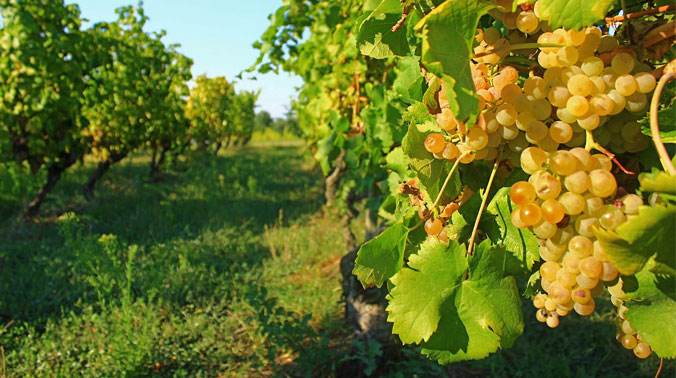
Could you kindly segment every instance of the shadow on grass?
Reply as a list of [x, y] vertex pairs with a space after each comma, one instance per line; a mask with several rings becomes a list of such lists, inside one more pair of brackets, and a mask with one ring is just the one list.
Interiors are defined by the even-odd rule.
[[[276, 222], [283, 208], [284, 219], [289, 222], [317, 211], [321, 206], [321, 178], [306, 168], [297, 146], [247, 147], [216, 157], [203, 155], [179, 165], [180, 172], [170, 169], [160, 182], [148, 182], [147, 156], [138, 155], [113, 167], [97, 186], [97, 197], [92, 203], [85, 203], [79, 194], [80, 185], [94, 168], [93, 163], [76, 167], [65, 176], [49, 199], [39, 223], [4, 222], [0, 228], [0, 303], [0, 319], [6, 323], [10, 321], [27, 321], [40, 326], [48, 319], [68, 311], [78, 302], [80, 307], [94, 302], [96, 296], [90, 281], [96, 267], [88, 259], [112, 259], [92, 252], [83, 255], [65, 242], [68, 237], [60, 227], [57, 218], [61, 211], [74, 211], [81, 221], [80, 238], [107, 234], [114, 235], [121, 247], [118, 258], [123, 260], [128, 246], [137, 246], [139, 250], [134, 262], [135, 272], [133, 289], [140, 298], [147, 298], [150, 293], [162, 301], [178, 306], [191, 302], [202, 304], [217, 302], [237, 294], [233, 287], [237, 276], [259, 265], [269, 253], [260, 236], [265, 226]], [[7, 220], [14, 214], [2, 214]], [[3, 211], [13, 206], [2, 206]]]

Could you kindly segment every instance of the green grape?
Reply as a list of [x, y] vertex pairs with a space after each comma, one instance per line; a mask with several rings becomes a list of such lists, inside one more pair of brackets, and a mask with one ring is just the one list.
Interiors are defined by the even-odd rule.
[[532, 113], [535, 119], [542, 121], [550, 118], [551, 114], [552, 108], [549, 102], [545, 99], [538, 99], [532, 102]]
[[449, 160], [453, 160], [457, 158], [459, 156], [460, 152], [456, 145], [452, 143], [447, 143], [442, 153], [442, 157], [445, 159]]
[[652, 351], [649, 345], [643, 342], [639, 342], [633, 350], [636, 357], [640, 358], [641, 359], [645, 359], [649, 357], [652, 352]]
[[483, 32], [483, 40], [489, 45], [494, 45], [497, 40], [502, 37], [501, 36], [500, 31], [495, 28], [491, 27], [486, 29]]
[[564, 68], [558, 67], [553, 67], [545, 71], [543, 75], [543, 79], [545, 83], [545, 87], [549, 86], [550, 87], [555, 87], [558, 83], [562, 83], [561, 79], [561, 75]]
[[527, 226], [531, 226], [536, 224], [540, 221], [541, 217], [541, 212], [540, 208], [536, 203], [530, 203], [525, 205], [521, 206], [520, 213], [519, 215], [522, 222]]
[[496, 118], [499, 123], [504, 126], [510, 126], [514, 124], [518, 115], [516, 108], [512, 104], [504, 103], [498, 107]]
[[535, 188], [537, 196], [542, 200], [555, 199], [558, 197], [561, 191], [561, 185], [559, 181], [555, 177], [548, 173], [546, 173], [539, 176], [538, 177], [533, 184]]
[[613, 175], [609, 171], [602, 169], [595, 169], [589, 173], [590, 185], [590, 192], [596, 196], [604, 198], [608, 197], [614, 193], [617, 188], [617, 183]]
[[560, 261], [562, 255], [565, 250], [555, 251], [552, 250], [546, 246], [542, 246], [544, 247], [540, 247], [539, 252], [540, 257], [545, 261], [551, 261], [556, 262]]
[[627, 218], [625, 214], [621, 210], [616, 207], [612, 205], [607, 205], [599, 218], [599, 222], [602, 227], [608, 230], [614, 230], [620, 225], [626, 222]]
[[443, 229], [443, 224], [440, 219], [433, 219], [429, 218], [425, 223], [425, 227], [424, 225], [425, 230], [428, 235], [436, 235], [440, 234]]
[[558, 143], [564, 144], [571, 140], [573, 132], [571, 126], [567, 123], [560, 121], [556, 121], [549, 127], [549, 132], [552, 139]]
[[621, 324], [621, 328], [620, 326], [622, 332], [627, 335], [634, 335], [636, 334], [636, 330], [632, 327], [630, 322], [628, 320], [624, 320]]
[[625, 349], [634, 349], [637, 345], [638, 343], [635, 336], [633, 335], [628, 335], [624, 334], [621, 340], [621, 343]]
[[585, 258], [580, 261], [580, 272], [586, 277], [592, 279], [597, 279], [601, 277], [603, 273], [603, 263], [594, 257], [590, 256]]
[[502, 139], [509, 141], [514, 139], [518, 137], [519, 135], [519, 130], [515, 125], [511, 125], [509, 126], [501, 126], [497, 133], [502, 137]]
[[500, 146], [502, 142], [502, 138], [500, 134], [496, 132], [492, 133], [488, 133], [488, 140], [487, 147], [491, 148], [495, 148]]
[[559, 148], [559, 143], [553, 140], [549, 134], [546, 134], [544, 138], [537, 142], [537, 145], [542, 149], [547, 152], [552, 153], [558, 150]]
[[[572, 137], [570, 141], [568, 143], [564, 144], [569, 147], [577, 147], [581, 146], [585, 144], [586, 136], [584, 132], [574, 132]], [[576, 126], [574, 123], [571, 127]]]
[[513, 83], [509, 83], [503, 87], [500, 91], [500, 96], [505, 103], [511, 103], [513, 104], [518, 95], [522, 93], [521, 87]]
[[598, 127], [600, 123], [600, 119], [599, 115], [595, 113], [591, 109], [591, 111], [577, 120], [578, 125], [585, 130], [589, 131], [593, 131]]
[[565, 107], [561, 107], [556, 110], [556, 114], [558, 119], [563, 122], [570, 124], [576, 122], [577, 118], [569, 113]]
[[591, 95], [597, 95], [602, 94], [605, 92], [606, 86], [605, 82], [603, 80], [600, 76], [593, 76], [589, 78], [593, 84], [593, 89], [592, 87]]
[[524, 150], [529, 146], [529, 144], [524, 135], [525, 134], [519, 133], [516, 138], [513, 139], [508, 142], [508, 147], [511, 151], [515, 152], [520, 153]]
[[527, 94], [523, 93], [520, 93], [522, 94], [517, 95], [514, 101], [514, 106], [517, 112], [520, 113], [525, 113], [527, 112], [532, 113], [533, 104], [531, 100]]
[[445, 147], [445, 141], [443, 135], [439, 133], [430, 133], [426, 138], [424, 142], [424, 146], [426, 150], [432, 153], [439, 153], [443, 151]]
[[558, 50], [556, 56], [558, 61], [563, 67], [567, 67], [571, 66], [576, 63], [579, 57], [578, 51], [575, 47], [571, 46], [566, 46]]
[[[557, 87], [552, 87], [548, 93], [548, 98], [553, 106], [560, 108], [562, 107], [566, 107], [568, 101], [571, 97], [571, 95], [567, 88], [562, 86], [555, 86]], [[572, 115], [573, 113], [569, 109], [568, 110]]]
[[552, 171], [556, 174], [564, 176], [572, 174], [575, 170], [577, 165], [577, 161], [575, 156], [568, 151], [564, 150], [559, 150], [550, 155], [548, 162]]
[[619, 53], [615, 55], [611, 61], [611, 66], [614, 72], [618, 75], [622, 75], [630, 73], [633, 69], [635, 64], [634, 58], [630, 55], [626, 53]]
[[608, 171], [612, 170], [612, 161], [606, 155], [602, 154], [596, 154], [591, 156], [591, 160], [589, 170], [602, 169]]
[[576, 276], [576, 281], [578, 286], [585, 289], [591, 289], [595, 287], [598, 284], [599, 280], [598, 278], [594, 279], [588, 277], [581, 273]]
[[571, 292], [569, 288], [564, 287], [557, 282], [552, 282], [549, 288], [549, 295], [552, 300], [555, 304], [565, 304], [571, 300]]
[[579, 147], [573, 148], [569, 151], [577, 160], [577, 166], [576, 170], [588, 170], [591, 163], [591, 155], [586, 149]]
[[589, 104], [586, 98], [578, 95], [574, 95], [569, 98], [566, 103], [566, 108], [570, 114], [576, 117], [580, 117], [587, 113], [589, 109]]
[[638, 214], [639, 208], [641, 206], [643, 206], [643, 200], [638, 195], [634, 194], [628, 194], [622, 198], [622, 210], [625, 214], [630, 215], [634, 215]]
[[565, 214], [565, 209], [557, 200], [553, 199], [548, 199], [541, 204], [542, 216], [544, 220], [550, 223], [555, 224], [559, 222], [564, 218]]
[[614, 88], [614, 85], [618, 75], [613, 71], [611, 67], [607, 67], [602, 70], [602, 71], [600, 75], [606, 85], [607, 88]]
[[637, 91], [646, 94], [652, 92], [656, 85], [656, 81], [655, 77], [651, 74], [647, 72], [639, 72], [634, 77], [637, 84]]
[[522, 32], [526, 34], [531, 34], [539, 29], [539, 21], [537, 17], [534, 13], [530, 11], [520, 12], [516, 19], [516, 25], [518, 29]]
[[591, 255], [593, 252], [593, 244], [592, 240], [587, 237], [580, 235], [574, 235], [570, 240], [568, 244], [568, 248], [570, 252], [574, 254], [578, 259], [581, 259]]
[[586, 304], [590, 302], [592, 299], [592, 297], [589, 289], [587, 289], [579, 287], [575, 287], [574, 289], [573, 287], [571, 294], [572, 300], [576, 303], [582, 304]]
[[615, 88], [617, 92], [621, 95], [626, 97], [634, 93], [638, 89], [638, 85], [633, 75], [625, 74], [618, 77], [615, 82]]
[[516, 122], [515, 123], [515, 124], [518, 129], [522, 131], [526, 131], [529, 124], [532, 122], [536, 121], [536, 120], [532, 113], [528, 112], [523, 112], [518, 115]]
[[603, 262], [603, 275], [601, 276], [601, 280], [605, 282], [609, 282], [614, 280], [618, 277], [619, 273], [617, 270], [611, 263], [607, 262]]
[[648, 101], [646, 95], [643, 93], [638, 92], [634, 92], [634, 93], [626, 97], [626, 101], [625, 108], [629, 111], [635, 113], [639, 112], [645, 109]]
[[488, 140], [488, 136], [485, 131], [478, 127], [472, 127], [467, 134], [467, 138], [466, 142], [467, 146], [470, 150], [477, 151], [482, 149], [487, 146]]
[[578, 194], [582, 194], [587, 190], [590, 184], [590, 180], [588, 175], [585, 171], [581, 170], [569, 175], [565, 177], [564, 181], [564, 185], [567, 190], [574, 193]]
[[[521, 167], [527, 174], [532, 174], [541, 169], [546, 162], [547, 158], [545, 152], [541, 149], [537, 147], [528, 147], [522, 152], [520, 156], [521, 163]], [[533, 200], [535, 197], [535, 192], [533, 188]]]
[[546, 137], [549, 131], [547, 125], [540, 121], [532, 121], [527, 127], [526, 132], [526, 136], [532, 140], [536, 142], [541, 140]]
[[565, 269], [559, 269], [556, 274], [556, 282], [557, 282], [562, 286], [567, 288], [571, 288], [575, 286], [576, 282], [576, 275], [569, 272]]
[[599, 226], [599, 222], [597, 217], [592, 216], [588, 215], [579, 215], [575, 221], [575, 230], [581, 235], [587, 237], [594, 237], [594, 228]]
[[558, 229], [556, 225], [548, 222], [541, 219], [538, 223], [533, 226], [533, 231], [535, 235], [539, 238], [543, 239], [547, 239], [551, 237], [555, 234]]
[[545, 83], [544, 79], [538, 76], [532, 76], [525, 80], [524, 84], [523, 89], [526, 94], [531, 96], [536, 99], [544, 99], [546, 96], [545, 87]]
[[568, 253], [563, 256], [562, 265], [565, 270], [570, 273], [576, 275], [579, 273], [579, 267], [580, 259], [577, 258], [574, 254]]
[[591, 299], [589, 303], [585, 304], [575, 303], [574, 308], [575, 312], [582, 316], [586, 316], [591, 315], [594, 311], [595, 307], [595, 303], [593, 299]]
[[584, 74], [590, 77], [593, 76], [600, 76], [604, 69], [604, 64], [602, 60], [597, 57], [593, 56], [585, 59], [581, 64], [581, 68]]
[[571, 215], [575, 215], [579, 214], [583, 211], [586, 204], [585, 199], [581, 195], [570, 192], [565, 192], [557, 199], [565, 209], [566, 214]]
[[606, 94], [599, 94], [594, 96], [590, 100], [590, 107], [593, 112], [599, 116], [604, 116], [610, 114], [614, 107], [615, 103], [611, 97]]
[[510, 217], [510, 220], [513, 225], [518, 228], [526, 228], [528, 227], [521, 219], [521, 215], [520, 217], [521, 211], [521, 206], [516, 206], [513, 210]]
[[540, 274], [541, 277], [551, 282], [555, 281], [557, 272], [561, 267], [558, 263], [554, 262], [546, 262], [541, 265], [539, 270]]
[[529, 183], [524, 181], [520, 181], [512, 185], [510, 189], [509, 195], [511, 200], [517, 205], [525, 205], [531, 203], [535, 200], [536, 196], [535, 190], [533, 186]]
[[619, 41], [614, 36], [608, 35], [604, 35], [601, 39], [598, 50], [599, 53], [609, 52], [619, 46]]
[[557, 328], [560, 323], [559, 317], [557, 313], [553, 313], [546, 319], [546, 323], [548, 327], [553, 328]]
[[640, 140], [643, 136], [641, 127], [638, 122], [627, 122], [622, 128], [620, 133], [622, 137], [626, 142], [630, 143], [635, 142]]
[[574, 96], [586, 96], [590, 95], [594, 86], [593, 82], [585, 75], [583, 73], [574, 75], [568, 80], [567, 85], [568, 91]]

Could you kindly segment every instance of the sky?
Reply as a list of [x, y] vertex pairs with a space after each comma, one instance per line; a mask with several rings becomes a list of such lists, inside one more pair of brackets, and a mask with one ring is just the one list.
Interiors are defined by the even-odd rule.
[[[165, 30], [168, 34], [163, 38], [164, 44], [175, 43], [182, 45], [178, 50], [183, 54], [193, 59], [194, 63], [192, 69], [193, 77], [203, 74], [210, 76], [224, 76], [230, 81], [237, 81], [235, 88], [239, 90], [261, 90], [257, 111], [266, 110], [274, 117], [283, 117], [290, 105], [290, 99], [295, 96], [295, 88], [303, 84], [301, 79], [283, 72], [278, 75], [273, 73], [264, 75], [256, 74], [257, 80], [245, 80], [253, 74], [244, 73], [242, 81], [235, 78], [238, 74], [252, 65], [258, 56], [258, 51], [251, 46], [262, 34], [269, 25], [268, 15], [281, 6], [282, 0], [144, 0], [145, 13], [149, 18], [145, 31], [154, 31]], [[65, 0], [67, 4], [75, 3], [79, 5], [82, 17], [93, 23], [101, 21], [113, 21], [117, 19], [114, 10], [121, 6], [138, 4], [137, 0]]]

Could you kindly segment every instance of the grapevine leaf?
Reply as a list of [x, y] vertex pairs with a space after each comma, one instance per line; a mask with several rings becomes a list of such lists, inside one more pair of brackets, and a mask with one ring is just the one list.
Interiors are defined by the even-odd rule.
[[416, 102], [408, 107], [406, 112], [402, 116], [403, 121], [408, 121], [412, 123], [422, 123], [426, 121], [435, 119], [429, 114], [429, 111], [425, 105], [421, 102]]
[[423, 91], [424, 78], [421, 74], [419, 63], [419, 58], [415, 57], [404, 57], [398, 62], [399, 74], [393, 84], [393, 89], [402, 96], [401, 99], [408, 103], [413, 103], [421, 98]]
[[401, 17], [402, 11], [402, 3], [398, 0], [383, 0], [360, 25], [357, 39], [357, 43], [361, 53], [376, 59], [383, 59], [395, 56], [406, 56], [410, 52], [406, 36], [406, 30], [402, 28], [394, 32], [391, 29]]
[[[439, 194], [445, 178], [450, 169], [451, 164], [444, 160], [435, 159], [433, 155], [425, 149], [424, 142], [427, 135], [433, 132], [441, 132], [436, 123], [427, 121], [423, 124], [411, 124], [407, 134], [402, 143], [402, 147], [409, 160], [409, 165], [416, 174], [419, 180], [420, 187], [426, 194], [425, 200], [430, 201], [434, 201]], [[455, 198], [459, 192], [461, 187], [458, 172], [455, 172], [444, 192], [443, 197], [451, 199]]]
[[384, 282], [395, 274], [402, 268], [403, 264], [404, 250], [408, 233], [408, 228], [401, 223], [397, 223], [384, 231], [379, 235], [362, 245], [358, 252], [353, 272], [365, 288], [372, 285], [381, 287]]
[[590, 26], [604, 18], [610, 8], [617, 0], [598, 0], [594, 1], [582, 0], [540, 0], [539, 3], [541, 17], [547, 20], [553, 29], [561, 27], [572, 29], [580, 29], [584, 27]]
[[660, 357], [672, 359], [676, 357], [676, 277], [669, 275], [657, 275], [645, 269], [635, 275], [638, 282], [636, 291], [627, 291], [627, 295], [633, 300], [624, 302], [628, 309], [626, 314], [633, 328], [635, 328], [641, 337], [656, 353]]
[[408, 267], [403, 268], [391, 280], [395, 287], [390, 291], [390, 300], [387, 309], [388, 313], [388, 321], [393, 323], [393, 333], [398, 334], [403, 343], [418, 343], [429, 340], [432, 335], [436, 330], [447, 300], [457, 294], [458, 289], [462, 282], [462, 278], [468, 267], [464, 247], [454, 242], [447, 247], [435, 238], [430, 238], [421, 247], [419, 253], [410, 256]]
[[422, 62], [428, 70], [444, 80], [446, 87], [446, 93], [450, 108], [458, 119], [463, 121], [470, 118], [470, 125], [477, 116], [479, 103], [470, 70], [470, 60], [472, 52], [472, 43], [479, 19], [494, 5], [481, 0], [451, 0], [444, 3], [437, 7], [418, 23], [416, 28], [422, 31]]
[[540, 259], [539, 254], [539, 247], [536, 236], [528, 229], [519, 229], [511, 223], [511, 213], [514, 207], [509, 197], [509, 187], [502, 187], [495, 195], [487, 207], [487, 212], [495, 216], [495, 222], [487, 223], [486, 232], [489, 238], [495, 243], [499, 243], [504, 244], [508, 253], [506, 263], [506, 270], [511, 273], [514, 274], [530, 271], [534, 263]]
[[[482, 199], [479, 194], [475, 194], [456, 211], [451, 215], [451, 221], [457, 232], [457, 240], [462, 243], [467, 242], [471, 236], [473, 230], [473, 226], [479, 209], [481, 205]], [[481, 223], [487, 222], [489, 217], [483, 217]], [[490, 221], [494, 221], [490, 215]]]
[[[660, 135], [663, 143], [676, 143], [676, 123], [674, 119], [674, 109], [670, 107], [658, 111], [658, 122], [660, 131]], [[642, 131], [645, 135], [652, 136], [650, 129], [650, 124], [649, 117], [646, 117], [639, 122], [642, 124]]]
[[405, 177], [408, 169], [408, 163], [404, 152], [401, 147], [395, 147], [386, 157], [386, 168], [390, 169], [399, 174], [400, 177]]
[[674, 270], [674, 245], [676, 245], [676, 206], [670, 205], [657, 205], [653, 207], [641, 206], [637, 215], [618, 227], [613, 232], [598, 228], [594, 231], [609, 260], [618, 270], [622, 275], [631, 275], [641, 271], [652, 255], [657, 253], [656, 260], [669, 266]]
[[654, 170], [653, 172], [640, 174], [639, 177], [640, 186], [642, 191], [665, 193], [673, 195], [676, 195], [676, 177], [672, 176], [665, 172]]
[[[464, 280], [460, 277], [453, 279], [447, 278], [447, 297], [440, 305], [441, 317], [436, 331], [429, 340], [421, 344], [423, 354], [443, 364], [471, 359], [481, 359], [500, 348], [510, 348], [524, 329], [521, 308], [521, 300], [513, 277], [504, 277], [504, 271], [502, 267], [505, 252], [504, 248], [490, 245], [490, 241], [484, 241], [477, 248], [474, 256], [469, 258], [469, 278]], [[447, 253], [444, 257], [448, 260], [453, 259]]]
[[433, 77], [433, 78], [430, 82], [428, 87], [423, 96], [423, 102], [428, 109], [438, 109], [439, 106], [436, 100], [435, 96], [441, 87], [441, 81], [437, 77]]

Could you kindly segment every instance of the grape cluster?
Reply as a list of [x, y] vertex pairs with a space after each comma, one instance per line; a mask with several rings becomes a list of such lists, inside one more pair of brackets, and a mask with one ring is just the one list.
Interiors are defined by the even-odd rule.
[[641, 337], [631, 325], [626, 314], [628, 308], [624, 305], [624, 301], [629, 299], [622, 289], [622, 281], [620, 278], [615, 285], [609, 287], [608, 290], [611, 295], [611, 301], [617, 309], [617, 312], [615, 322], [617, 328], [616, 337], [617, 341], [621, 343], [624, 348], [628, 349], [632, 349], [636, 357], [643, 359], [649, 357], [652, 352], [651, 347], [643, 341]]
[[[539, 3], [523, 5], [512, 13], [512, 0], [494, 0], [497, 6], [489, 13], [507, 28], [505, 36], [496, 27], [476, 31], [475, 57], [470, 64], [474, 86], [478, 94], [480, 114], [475, 125], [469, 127], [456, 118], [449, 106], [443, 82], [438, 96], [441, 111], [435, 116], [441, 132], [429, 133], [424, 142], [425, 148], [437, 158], [468, 164], [476, 160], [495, 160], [501, 151], [512, 167], [520, 167], [530, 178], [512, 185], [509, 195], [514, 206], [511, 216], [512, 224], [520, 228], [529, 228], [538, 238], [543, 263], [539, 269], [543, 291], [533, 299], [537, 319], [553, 328], [559, 326], [559, 318], [573, 311], [585, 317], [595, 311], [595, 299], [607, 288], [618, 305], [618, 340], [642, 359], [650, 355], [650, 347], [640, 340], [624, 316], [623, 297], [612, 293], [621, 293], [621, 280], [618, 271], [608, 259], [594, 232], [595, 228], [614, 230], [636, 214], [644, 199], [619, 187], [612, 170], [614, 153], [636, 153], [650, 147], [650, 139], [643, 134], [638, 119], [643, 117], [656, 82], [648, 65], [639, 62], [631, 49], [622, 47], [616, 37], [604, 34], [595, 26], [579, 30], [552, 29], [540, 16]], [[447, 240], [450, 215], [463, 203], [458, 201], [441, 205], [439, 210], [427, 209], [421, 200], [418, 204], [427, 234]], [[513, 53], [536, 60], [539, 67], [529, 69], [527, 77], [502, 59]], [[526, 43], [537, 43], [542, 47], [520, 46]]]

